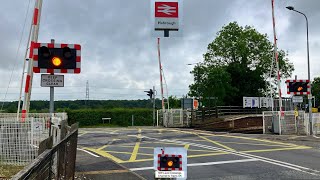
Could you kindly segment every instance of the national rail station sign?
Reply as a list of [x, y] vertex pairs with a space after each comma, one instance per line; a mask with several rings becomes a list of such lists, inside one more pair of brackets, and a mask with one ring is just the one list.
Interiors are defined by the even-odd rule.
[[64, 87], [64, 75], [55, 75], [45, 74], [41, 74], [41, 87]]
[[178, 2], [155, 2], [155, 30], [167, 30], [178, 31], [179, 29], [179, 6]]
[[174, 0], [151, 0], [151, 24], [153, 25], [152, 32], [152, 36], [157, 37], [178, 37], [182, 36], [182, 32], [183, 10], [183, 5], [182, 1]]

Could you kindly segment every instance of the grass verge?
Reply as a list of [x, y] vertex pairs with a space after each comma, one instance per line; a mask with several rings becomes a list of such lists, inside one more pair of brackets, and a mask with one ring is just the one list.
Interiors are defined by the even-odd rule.
[[0, 163], [0, 179], [9, 179], [14, 175], [18, 173], [19, 171], [23, 169], [23, 166], [19, 166], [5, 165], [1, 165]]

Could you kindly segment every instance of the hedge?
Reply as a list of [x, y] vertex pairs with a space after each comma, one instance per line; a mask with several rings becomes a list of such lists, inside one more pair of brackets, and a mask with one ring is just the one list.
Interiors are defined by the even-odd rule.
[[[119, 108], [115, 109], [94, 109], [72, 110], [67, 110], [69, 124], [72, 124], [76, 122], [79, 122], [79, 126], [92, 126], [97, 125], [102, 123], [102, 118], [111, 118], [111, 124], [121, 126], [131, 126], [132, 119], [132, 115], [134, 115], [134, 126], [152, 126], [152, 109], [142, 109], [138, 108], [130, 109]], [[106, 124], [109, 121], [105, 121]]]

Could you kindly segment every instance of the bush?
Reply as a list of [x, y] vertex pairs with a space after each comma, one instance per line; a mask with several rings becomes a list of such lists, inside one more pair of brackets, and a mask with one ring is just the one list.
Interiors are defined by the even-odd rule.
[[102, 118], [111, 118], [111, 124], [121, 126], [131, 126], [131, 123], [132, 115], [134, 115], [134, 126], [152, 126], [152, 109], [142, 109], [138, 108], [130, 109], [120, 108], [116, 108], [118, 109], [93, 109], [71, 110], [67, 110], [68, 116], [68, 120], [69, 124], [72, 124], [76, 122], [79, 122], [80, 127], [83, 126], [92, 126], [97, 125], [102, 123]]

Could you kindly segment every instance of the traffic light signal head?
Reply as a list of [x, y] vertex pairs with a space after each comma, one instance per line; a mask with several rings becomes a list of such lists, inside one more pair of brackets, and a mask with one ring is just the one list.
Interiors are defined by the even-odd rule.
[[48, 69], [76, 69], [76, 51], [75, 49], [71, 49], [67, 47], [61, 48], [50, 48], [43, 46], [39, 48], [38, 62], [38, 66], [39, 68]]
[[158, 157], [159, 157], [158, 162], [158, 170], [165, 171], [169, 171], [174, 170], [172, 171], [178, 170], [182, 171], [182, 158], [181, 156], [169, 155], [163, 155], [159, 154]]
[[288, 80], [286, 81], [287, 85], [287, 94], [302, 95], [310, 94], [311, 93], [311, 89], [310, 82], [307, 80]]
[[81, 63], [81, 55], [80, 57], [81, 50], [81, 46], [79, 45], [57, 44], [50, 44], [52, 43], [47, 44], [33, 43], [33, 55], [34, 65], [33, 69], [35, 73], [41, 73], [39, 72], [50, 73], [80, 73]]
[[147, 92], [147, 96], [149, 96], [151, 100], [153, 97], [153, 95], [154, 93], [152, 89], [148, 90], [150, 91], [145, 91], [143, 92]]

